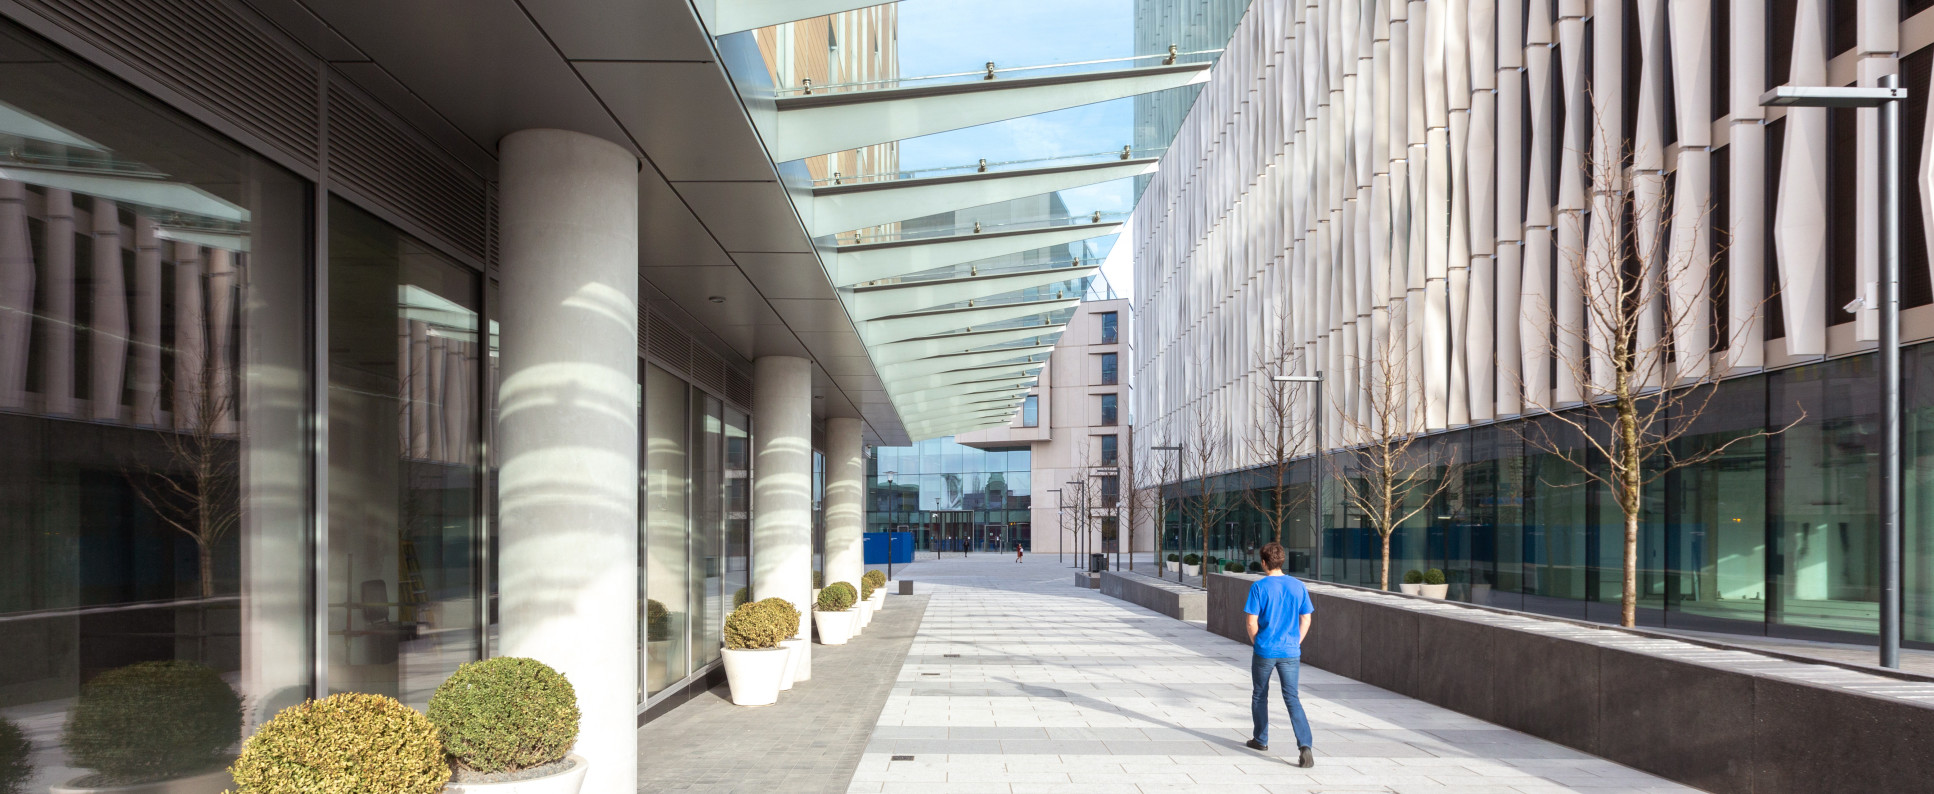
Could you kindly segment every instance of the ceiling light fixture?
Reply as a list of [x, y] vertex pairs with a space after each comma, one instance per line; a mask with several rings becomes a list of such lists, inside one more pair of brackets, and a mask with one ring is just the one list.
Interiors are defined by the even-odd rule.
[[722, 296], [715, 296], [717, 295], [708, 297], [708, 299], [711, 303], [718, 304], [722, 304], [726, 302], [726, 299]]

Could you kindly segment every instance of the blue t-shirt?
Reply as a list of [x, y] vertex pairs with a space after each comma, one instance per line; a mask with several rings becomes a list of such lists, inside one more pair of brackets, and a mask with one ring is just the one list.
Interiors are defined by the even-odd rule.
[[1244, 610], [1246, 614], [1258, 616], [1259, 627], [1254, 644], [1255, 655], [1269, 659], [1300, 658], [1300, 616], [1313, 613], [1313, 605], [1305, 585], [1293, 576], [1280, 575], [1264, 577], [1250, 586]]

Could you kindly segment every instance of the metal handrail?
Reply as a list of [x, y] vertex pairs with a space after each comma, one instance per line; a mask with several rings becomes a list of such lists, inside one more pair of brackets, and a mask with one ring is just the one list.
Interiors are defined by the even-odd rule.
[[993, 167], [1002, 166], [1025, 165], [1088, 158], [1112, 157], [1118, 159], [1131, 159], [1135, 156], [1148, 157], [1167, 150], [1167, 146], [1136, 150], [1130, 149], [1131, 158], [1122, 158], [1120, 149], [1097, 152], [1063, 155], [1050, 157], [997, 161], [984, 160], [970, 164], [935, 166], [918, 169], [904, 169], [853, 175], [836, 174], [812, 180], [813, 185], [842, 184], [847, 181], [865, 182], [887, 177], [895, 179], [908, 179], [914, 174], [925, 174], [952, 171], [969, 171], [984, 172]]

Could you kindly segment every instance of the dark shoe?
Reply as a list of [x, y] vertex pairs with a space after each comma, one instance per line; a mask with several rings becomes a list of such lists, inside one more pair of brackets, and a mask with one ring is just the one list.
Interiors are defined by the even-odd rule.
[[1268, 751], [1268, 746], [1267, 745], [1257, 741], [1254, 738], [1245, 742], [1248, 748], [1260, 751]]
[[1311, 747], [1304, 746], [1299, 748], [1299, 755], [1298, 766], [1302, 768], [1311, 768], [1315, 766]]

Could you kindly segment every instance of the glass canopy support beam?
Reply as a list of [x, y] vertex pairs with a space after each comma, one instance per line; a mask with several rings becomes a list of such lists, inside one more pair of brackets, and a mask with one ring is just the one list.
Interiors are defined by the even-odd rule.
[[930, 399], [938, 393], [955, 391], [961, 388], [1003, 383], [1014, 383], [1018, 386], [1031, 384], [1037, 379], [1044, 362], [1024, 362], [1010, 365], [1001, 365], [963, 373], [958, 372], [937, 376], [905, 379], [888, 385], [894, 392], [896, 399], [915, 400]]
[[1080, 300], [1072, 298], [1044, 300], [908, 314], [867, 321], [860, 327], [862, 338], [870, 345], [881, 345], [939, 335], [983, 325], [1048, 315], [1077, 306]]
[[916, 137], [1205, 82], [1209, 74], [1209, 64], [1176, 64], [1094, 72], [999, 80], [986, 80], [861, 91], [778, 97], [775, 134], [769, 139], [770, 153], [777, 163]]
[[1121, 223], [1104, 223], [948, 236], [842, 246], [836, 250], [834, 262], [835, 287], [853, 287], [871, 281], [904, 277], [943, 267], [1104, 237], [1119, 232]]
[[880, 367], [883, 381], [890, 382], [902, 377], [937, 374], [1041, 354], [1052, 352], [1054, 345], [1039, 345], [1030, 347], [1006, 348], [997, 350], [946, 355]]
[[855, 320], [862, 322], [924, 309], [984, 298], [1030, 288], [1090, 277], [1099, 271], [1099, 266], [1082, 266], [990, 275], [886, 285], [847, 290], [849, 315]]
[[1131, 177], [1153, 174], [1157, 169], [1155, 157], [1067, 166], [825, 186], [813, 189], [810, 229], [815, 237], [1017, 199]]
[[1059, 336], [1064, 326], [1058, 325], [1040, 325], [946, 334], [898, 342], [868, 345], [876, 367], [928, 358], [945, 354], [967, 352], [987, 346], [1046, 336]]

